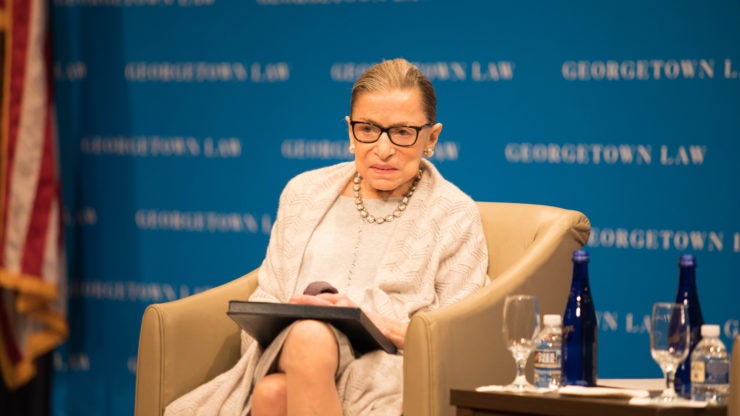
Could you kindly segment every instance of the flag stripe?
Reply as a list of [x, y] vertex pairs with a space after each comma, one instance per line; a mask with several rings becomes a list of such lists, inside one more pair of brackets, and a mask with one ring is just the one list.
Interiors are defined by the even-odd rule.
[[49, 118], [49, 111], [50, 107], [47, 103], [47, 80], [44, 71], [46, 61], [45, 50], [45, 40], [39, 32], [41, 25], [35, 25], [31, 34], [32, 43], [40, 46], [35, 48], [28, 54], [27, 73], [28, 78], [25, 84], [21, 128], [23, 136], [33, 138], [34, 146], [38, 153], [39, 159], [35, 164], [33, 172], [37, 172], [33, 205], [28, 226], [26, 230], [25, 246], [23, 250], [23, 257], [20, 265], [22, 273], [41, 278], [41, 269], [45, 256], [43, 256], [48, 231], [51, 206], [57, 199], [57, 189], [56, 170], [54, 162], [55, 153], [53, 147]]
[[[40, 72], [43, 71], [43, 61], [36, 50], [39, 44], [34, 32], [38, 31], [38, 25], [28, 25], [32, 15], [28, 2], [14, 2], [13, 13], [14, 18], [13, 37], [13, 61], [11, 65], [11, 102], [10, 106], [9, 143], [13, 144], [15, 152], [8, 167], [10, 180], [7, 217], [13, 220], [6, 224], [5, 267], [11, 270], [18, 270], [23, 274], [32, 274], [20, 267], [27, 238], [33, 235], [28, 228], [34, 223], [32, 217], [35, 194], [37, 189], [43, 148], [43, 127], [45, 123], [45, 80]], [[16, 30], [21, 30], [23, 36], [19, 39], [15, 39]], [[14, 26], [16, 22], [22, 22], [23, 28]], [[39, 257], [42, 252], [30, 253]], [[19, 3], [27, 3], [22, 7], [17, 7]]]
[[10, 211], [12, 201], [14, 168], [16, 155], [24, 76], [28, 43], [28, 39], [30, 12], [30, 3], [25, 1], [12, 1], [8, 4], [11, 17], [6, 35], [6, 56], [5, 69], [9, 75], [4, 77], [6, 84], [4, 93], [8, 96], [5, 100], [7, 129], [5, 133], [5, 166], [3, 190], [5, 194], [3, 198], [4, 206], [2, 211], [5, 215], [0, 237], [0, 245], [3, 249], [0, 253], [2, 265], [13, 270], [14, 258], [8, 258], [8, 249], [21, 248], [12, 246], [8, 241], [9, 226], [15, 225], [18, 220]]

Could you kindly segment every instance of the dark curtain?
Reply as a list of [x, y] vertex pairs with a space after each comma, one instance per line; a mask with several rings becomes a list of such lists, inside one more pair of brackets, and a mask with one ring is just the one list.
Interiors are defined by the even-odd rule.
[[16, 390], [12, 391], [5, 386], [4, 382], [0, 382], [0, 415], [5, 416], [48, 416], [50, 412], [51, 389], [52, 367], [52, 357], [53, 351], [40, 357], [36, 360], [37, 370], [37, 375], [28, 383]]

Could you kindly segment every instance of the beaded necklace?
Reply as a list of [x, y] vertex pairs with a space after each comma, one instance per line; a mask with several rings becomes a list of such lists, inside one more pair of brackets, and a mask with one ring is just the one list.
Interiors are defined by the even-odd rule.
[[397, 207], [393, 211], [392, 213], [384, 217], [376, 217], [368, 212], [360, 195], [360, 186], [362, 178], [358, 171], [356, 173], [353, 182], [353, 192], [356, 207], [362, 219], [369, 223], [382, 224], [386, 222], [390, 222], [399, 217], [405, 210], [411, 197], [413, 194], [423, 174], [423, 170], [420, 168], [408, 191], [403, 196]]

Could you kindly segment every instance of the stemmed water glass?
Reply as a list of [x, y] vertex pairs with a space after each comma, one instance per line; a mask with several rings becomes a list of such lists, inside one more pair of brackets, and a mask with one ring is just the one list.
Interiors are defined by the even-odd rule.
[[537, 297], [532, 295], [510, 295], [505, 298], [503, 317], [503, 336], [508, 348], [511, 352], [516, 364], [516, 376], [512, 383], [504, 387], [507, 390], [521, 392], [538, 390], [527, 381], [524, 371], [529, 356], [534, 349], [534, 339], [540, 328], [540, 317]]
[[687, 400], [678, 396], [674, 389], [675, 374], [679, 365], [687, 358], [689, 351], [689, 326], [685, 304], [681, 304], [660, 302], [654, 304], [651, 319], [650, 344], [652, 358], [658, 363], [665, 377], [665, 387], [660, 396], [652, 400], [657, 403], [673, 403]]

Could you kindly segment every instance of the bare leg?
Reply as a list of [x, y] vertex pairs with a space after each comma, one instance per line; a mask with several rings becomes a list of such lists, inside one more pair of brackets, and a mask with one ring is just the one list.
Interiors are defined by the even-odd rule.
[[281, 373], [274, 373], [266, 376], [257, 382], [252, 393], [251, 416], [287, 416], [287, 396], [285, 374]]
[[342, 416], [342, 410], [335, 384], [335, 376], [338, 364], [338, 351], [337, 342], [333, 332], [326, 324], [318, 321], [306, 320], [297, 323], [293, 326], [285, 341], [278, 363], [278, 370], [285, 373], [285, 377], [287, 396], [287, 413], [292, 416], [296, 415]]

